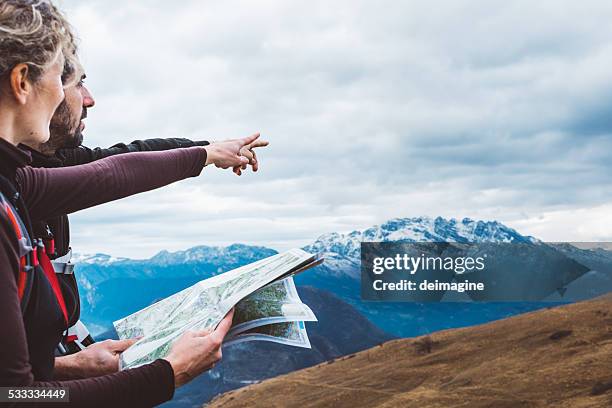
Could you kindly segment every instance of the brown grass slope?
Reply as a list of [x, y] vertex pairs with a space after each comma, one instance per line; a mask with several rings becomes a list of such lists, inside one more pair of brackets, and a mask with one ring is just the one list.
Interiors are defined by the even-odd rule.
[[470, 407], [514, 408], [519, 407], [612, 407], [612, 294], [594, 300], [530, 313], [474, 327], [437, 332], [429, 336], [391, 341], [374, 348], [330, 362], [275, 378], [225, 394], [215, 399], [210, 406], [224, 408], [250, 406], [275, 407]]

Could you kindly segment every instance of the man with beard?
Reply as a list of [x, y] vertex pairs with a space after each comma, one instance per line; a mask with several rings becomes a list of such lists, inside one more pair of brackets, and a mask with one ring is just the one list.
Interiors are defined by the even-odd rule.
[[[70, 262], [71, 254], [68, 215], [62, 215], [55, 218], [35, 223], [34, 228], [35, 236], [42, 239], [61, 286], [70, 320], [71, 327], [65, 334], [64, 340], [58, 347], [55, 369], [57, 379], [69, 379], [99, 376], [117, 371], [119, 354], [133, 344], [136, 340], [107, 340], [96, 344], [79, 318], [80, 306], [77, 283], [73, 273], [74, 265]], [[137, 140], [129, 144], [120, 143], [106, 149], [100, 148], [91, 149], [81, 145], [83, 140], [84, 120], [89, 109], [95, 106], [95, 99], [84, 84], [85, 74], [76, 85], [65, 88], [65, 98], [56, 111], [50, 126], [50, 139], [44, 144], [37, 146], [27, 146], [32, 153], [32, 167], [64, 167], [84, 164], [114, 155], [142, 151], [157, 151], [196, 146], [209, 145], [208, 141], [193, 141], [181, 138]], [[253, 148], [266, 145], [256, 142], [240, 153], [248, 158], [253, 170], [257, 172], [258, 164]], [[247, 165], [232, 169], [239, 176]]]

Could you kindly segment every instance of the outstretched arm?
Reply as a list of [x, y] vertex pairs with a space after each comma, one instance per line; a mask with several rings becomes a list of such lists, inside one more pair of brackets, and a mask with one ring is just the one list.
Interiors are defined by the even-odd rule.
[[155, 189], [186, 178], [199, 175], [206, 163], [207, 153], [205, 147], [193, 147], [185, 149], [178, 149], [159, 152], [139, 152], [128, 155], [118, 155], [83, 165], [59, 168], [34, 168], [28, 167], [18, 170], [17, 179], [22, 194], [34, 222], [73, 212], [149, 190]]
[[55, 156], [62, 161], [63, 166], [73, 166], [88, 163], [108, 157], [120, 154], [144, 151], [160, 151], [197, 146], [205, 146], [210, 143], [207, 141], [194, 141], [183, 138], [152, 138], [154, 139], [136, 140], [129, 144], [120, 143], [108, 148], [96, 148], [92, 149], [82, 146], [72, 149], [59, 149]]
[[198, 176], [205, 165], [212, 164], [220, 168], [240, 168], [251, 161], [240, 152], [247, 146], [255, 147], [259, 140], [259, 133], [245, 138], [236, 139], [215, 143], [205, 147], [195, 147], [157, 152], [139, 152], [128, 155], [116, 155], [84, 165], [58, 168], [20, 168], [17, 173], [17, 181], [33, 222], [40, 221], [63, 214], [68, 214], [90, 207], [161, 187], [186, 178]]

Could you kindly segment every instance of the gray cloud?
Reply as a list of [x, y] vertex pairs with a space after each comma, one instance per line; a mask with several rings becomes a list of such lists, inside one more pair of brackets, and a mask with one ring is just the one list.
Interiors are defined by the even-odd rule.
[[[138, 138], [177, 136], [216, 139], [246, 135], [258, 130], [273, 143], [262, 155], [262, 173], [238, 178], [207, 168], [201, 178], [75, 215], [75, 246], [124, 256], [126, 251], [143, 257], [163, 248], [179, 248], [202, 243], [243, 242], [284, 247], [309, 241], [320, 233], [366, 227], [390, 217], [426, 214], [494, 218], [548, 240], [612, 239], [612, 228], [590, 232], [582, 224], [608, 207], [612, 197], [610, 182], [612, 142], [608, 105], [612, 95], [612, 6], [605, 1], [569, 2], [513, 2], [457, 1], [433, 8], [430, 2], [240, 2], [130, 2], [87, 0], [62, 2], [82, 39], [82, 54], [88, 73], [88, 83], [98, 100], [88, 119], [87, 143], [102, 146]], [[130, 239], [115, 239], [117, 230]], [[557, 225], [563, 220], [569, 224], [563, 230]]]

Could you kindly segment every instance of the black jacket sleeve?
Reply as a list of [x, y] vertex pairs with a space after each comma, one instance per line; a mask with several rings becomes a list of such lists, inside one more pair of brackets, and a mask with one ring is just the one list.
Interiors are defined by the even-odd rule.
[[84, 146], [73, 149], [61, 149], [55, 155], [61, 160], [64, 167], [86, 164], [104, 158], [115, 155], [134, 152], [147, 151], [160, 151], [197, 146], [205, 146], [210, 143], [207, 141], [194, 141], [183, 138], [168, 138], [166, 139], [158, 138], [143, 140], [136, 140], [129, 144], [120, 143], [106, 149], [100, 148], [91, 149]]

